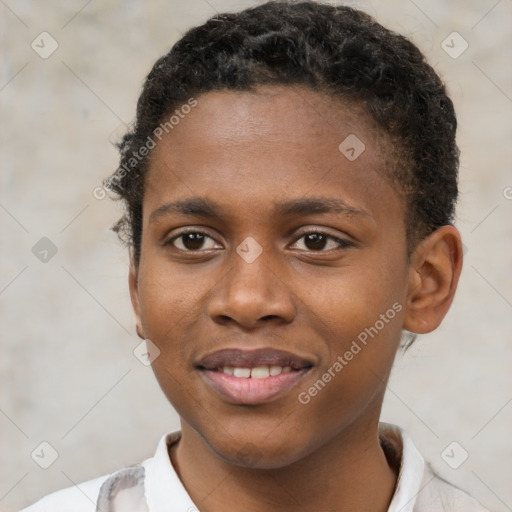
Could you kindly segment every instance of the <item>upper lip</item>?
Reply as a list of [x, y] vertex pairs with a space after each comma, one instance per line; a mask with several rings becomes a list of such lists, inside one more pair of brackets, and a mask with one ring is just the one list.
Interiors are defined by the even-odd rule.
[[295, 370], [299, 370], [313, 366], [313, 363], [307, 359], [286, 351], [267, 348], [249, 350], [235, 349], [228, 348], [215, 351], [201, 359], [196, 366], [201, 369], [212, 370], [217, 370], [225, 367], [252, 368], [265, 365], [274, 366], [289, 366]]

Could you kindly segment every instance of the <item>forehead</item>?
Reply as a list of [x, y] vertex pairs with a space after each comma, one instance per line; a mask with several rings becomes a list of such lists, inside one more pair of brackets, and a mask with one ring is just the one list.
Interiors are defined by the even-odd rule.
[[303, 149], [304, 139], [314, 138], [315, 145], [330, 146], [333, 141], [341, 141], [345, 132], [349, 129], [356, 135], [366, 138], [371, 134], [373, 138], [385, 139], [384, 133], [378, 127], [362, 103], [316, 91], [304, 86], [265, 85], [256, 87], [253, 91], [243, 91], [223, 90], [204, 93], [197, 97], [197, 106], [181, 119], [179, 125], [172, 128], [173, 139], [176, 144], [186, 144], [192, 142], [189, 136], [191, 131], [202, 133], [206, 130], [211, 130], [210, 136], [215, 137], [215, 143], [220, 142], [226, 144], [235, 143], [239, 145], [247, 142], [252, 148], [258, 139], [263, 143], [271, 143], [273, 138], [277, 144], [286, 141], [289, 145], [297, 144]]
[[220, 202], [237, 202], [243, 198], [245, 207], [262, 205], [262, 201], [276, 201], [288, 197], [304, 197], [308, 195], [337, 196], [348, 204], [364, 202], [371, 206], [394, 193], [389, 180], [385, 177], [392, 158], [393, 150], [384, 132], [380, 130], [362, 104], [349, 102], [305, 87], [291, 86], [263, 86], [252, 92], [223, 90], [205, 93], [196, 97], [197, 105], [181, 118], [179, 122], [165, 133], [152, 151], [146, 183], [145, 203], [150, 202], [157, 207], [159, 201], [186, 196], [207, 196], [216, 198]]

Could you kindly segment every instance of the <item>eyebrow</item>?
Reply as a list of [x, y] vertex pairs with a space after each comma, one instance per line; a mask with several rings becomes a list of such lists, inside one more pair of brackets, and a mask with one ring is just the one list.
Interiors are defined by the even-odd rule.
[[149, 220], [150, 223], [154, 222], [160, 217], [166, 214], [173, 212], [186, 215], [193, 215], [208, 218], [216, 217], [220, 216], [219, 208], [212, 202], [210, 200], [198, 197], [191, 198], [170, 203], [163, 204], [151, 213]]
[[[322, 197], [320, 198], [306, 198], [284, 201], [274, 206], [274, 212], [278, 215], [283, 217], [297, 215], [303, 215], [325, 213], [342, 213], [351, 216], [371, 216], [368, 212], [351, 206], [339, 199]], [[154, 222], [163, 215], [170, 213], [176, 213], [186, 215], [192, 215], [207, 218], [221, 217], [221, 208], [215, 203], [205, 198], [198, 197], [194, 197], [170, 203], [165, 203], [152, 212], [149, 219], [150, 223]]]
[[333, 213], [331, 212], [341, 213], [358, 216], [370, 216], [369, 213], [361, 209], [356, 208], [339, 199], [331, 198], [302, 198], [304, 199], [291, 200], [280, 203], [275, 207], [275, 210], [278, 215], [285, 216], [304, 214]]

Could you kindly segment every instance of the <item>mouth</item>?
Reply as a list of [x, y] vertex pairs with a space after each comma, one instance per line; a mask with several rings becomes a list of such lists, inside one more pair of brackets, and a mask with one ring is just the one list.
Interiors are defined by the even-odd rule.
[[249, 351], [236, 349], [225, 349], [213, 353], [202, 359], [196, 367], [212, 390], [221, 396], [224, 400], [234, 404], [257, 404], [269, 402], [275, 400], [287, 392], [298, 383], [313, 366], [313, 362], [288, 352], [271, 349], [262, 349]]

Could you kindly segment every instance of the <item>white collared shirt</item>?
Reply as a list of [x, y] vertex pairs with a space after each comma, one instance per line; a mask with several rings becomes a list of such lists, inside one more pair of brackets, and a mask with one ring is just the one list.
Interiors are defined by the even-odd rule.
[[[164, 435], [160, 440], [154, 457], [147, 459], [139, 465], [122, 469], [112, 474], [103, 476], [48, 495], [20, 512], [97, 512], [101, 511], [124, 512], [198, 512], [199, 508], [193, 502], [181, 482], [170, 460], [168, 448], [180, 438], [180, 431]], [[388, 512], [489, 512], [473, 498], [463, 491], [453, 486], [434, 474], [414, 445], [407, 433], [398, 427], [387, 423], [380, 423], [379, 428], [380, 437], [385, 441], [388, 448], [393, 450], [400, 461], [400, 469], [397, 484]]]

